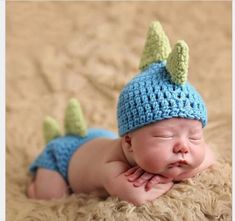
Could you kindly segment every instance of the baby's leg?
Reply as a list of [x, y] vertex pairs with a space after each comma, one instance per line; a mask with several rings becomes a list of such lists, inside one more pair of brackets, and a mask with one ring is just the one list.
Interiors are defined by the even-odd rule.
[[27, 189], [27, 194], [29, 198], [42, 199], [47, 199], [60, 198], [68, 194], [69, 193], [69, 189], [67, 184], [62, 176], [57, 172], [52, 170], [41, 168], [40, 167], [37, 171], [35, 179], [30, 184]]

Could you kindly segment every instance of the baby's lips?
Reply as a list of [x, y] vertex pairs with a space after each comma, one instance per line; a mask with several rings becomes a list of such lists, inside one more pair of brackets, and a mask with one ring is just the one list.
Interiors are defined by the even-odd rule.
[[189, 163], [185, 160], [179, 160], [179, 164], [189, 165], [187, 164]]
[[169, 164], [168, 168], [171, 168], [179, 166], [178, 165], [178, 163], [172, 163], [170, 164]]
[[169, 163], [169, 168], [180, 166], [184, 165], [188, 165], [188, 162], [185, 160], [179, 160], [174, 162], [170, 164]]

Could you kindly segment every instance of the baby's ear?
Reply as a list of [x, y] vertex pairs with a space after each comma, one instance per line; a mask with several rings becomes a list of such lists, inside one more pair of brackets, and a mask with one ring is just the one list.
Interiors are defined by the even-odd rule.
[[124, 135], [123, 140], [123, 145], [127, 151], [128, 150], [129, 152], [133, 152], [131, 138], [131, 134], [130, 133], [126, 133], [128, 134]]

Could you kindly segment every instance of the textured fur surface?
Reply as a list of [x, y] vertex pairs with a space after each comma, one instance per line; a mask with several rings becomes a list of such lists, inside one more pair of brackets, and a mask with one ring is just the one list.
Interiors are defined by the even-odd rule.
[[[6, 94], [7, 98], [6, 109], [6, 193], [7, 221], [35, 220], [39, 221], [62, 220], [167, 220], [173, 221], [192, 220], [231, 220], [231, 2], [85, 2], [21, 2], [7, 2], [7, 17]], [[115, 120], [117, 96], [123, 86], [137, 71], [149, 23], [154, 20], [159, 20], [163, 25], [172, 45], [179, 39], [184, 39], [188, 43], [190, 50], [189, 79], [201, 93], [208, 107], [209, 122], [205, 130], [206, 139], [218, 158], [217, 164], [194, 178], [177, 184], [165, 195], [151, 203], [137, 207], [115, 198], [100, 199], [93, 195], [72, 195], [64, 199], [49, 201], [42, 201], [30, 200], [25, 195], [26, 186], [31, 178], [27, 170], [29, 165], [43, 148], [43, 142], [42, 123], [45, 115], [50, 115], [57, 118], [62, 126], [65, 108], [70, 97], [76, 97], [80, 102], [89, 127], [101, 127], [117, 131], [117, 125]]]

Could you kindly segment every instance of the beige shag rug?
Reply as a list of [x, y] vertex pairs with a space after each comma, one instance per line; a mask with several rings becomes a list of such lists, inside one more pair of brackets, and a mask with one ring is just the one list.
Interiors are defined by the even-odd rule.
[[[7, 42], [6, 67], [7, 72], [6, 77], [7, 98], [6, 109], [7, 115], [6, 136], [6, 202], [7, 212], [6, 216], [8, 221], [22, 221], [33, 220], [37, 221], [74, 220], [127, 220], [131, 221], [146, 220], [195, 221], [212, 220], [231, 220], [231, 2], [46, 2], [24, 2], [7, 2], [7, 27], [6, 38]], [[65, 199], [50, 201], [29, 200], [25, 194], [26, 186], [30, 179], [30, 175], [27, 170], [28, 166], [43, 148], [42, 121], [45, 115], [52, 115], [63, 125], [64, 111], [69, 98], [74, 97], [80, 100], [87, 120], [90, 127], [100, 126], [116, 131], [115, 108], [119, 92], [123, 86], [138, 70], [139, 61], [143, 48], [148, 26], [152, 20], [159, 20], [162, 24], [173, 45], [178, 39], [183, 39], [188, 43], [190, 50], [190, 66], [189, 79], [201, 93], [207, 103], [209, 115], [209, 125], [205, 128], [206, 139], [218, 158], [218, 164], [194, 178], [182, 183], [176, 184], [172, 190], [152, 203], [137, 207], [115, 198], [100, 199], [90, 195], [72, 195]]]

